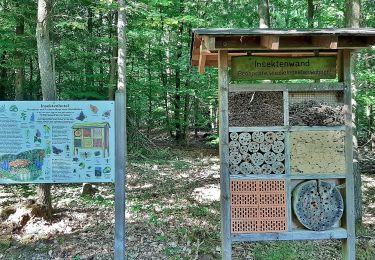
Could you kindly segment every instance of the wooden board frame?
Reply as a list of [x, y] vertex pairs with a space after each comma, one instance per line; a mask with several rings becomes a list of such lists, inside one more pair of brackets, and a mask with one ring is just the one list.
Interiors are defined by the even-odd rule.
[[[350, 75], [350, 64], [351, 50], [339, 50], [339, 65], [339, 82], [327, 83], [308, 83], [304, 84], [292, 83], [273, 84], [269, 83], [249, 84], [230, 84], [228, 70], [228, 51], [219, 49], [219, 87], [220, 121], [219, 128], [220, 138], [221, 180], [220, 184], [221, 190], [221, 215], [222, 259], [232, 259], [232, 242], [283, 240], [313, 240], [338, 239], [343, 241], [343, 259], [355, 260], [355, 236], [354, 213], [353, 151], [352, 134], [352, 99]], [[284, 175], [246, 175], [229, 175], [229, 159], [228, 136], [230, 131], [286, 131], [286, 141], [285, 156], [290, 159], [289, 133], [293, 131], [345, 131], [345, 149], [346, 169], [345, 173], [304, 174], [292, 175], [290, 171], [290, 161], [286, 160], [286, 170]], [[229, 200], [230, 196], [229, 187], [230, 180], [254, 180], [261, 179], [276, 180], [281, 179], [286, 180], [287, 192], [288, 232], [274, 233], [231, 234], [230, 227], [230, 206]], [[294, 228], [292, 224], [291, 196], [292, 188], [292, 182], [311, 179], [320, 179], [335, 180], [339, 183], [344, 183], [346, 187], [344, 191], [345, 210], [340, 227], [324, 231], [312, 231]], [[243, 91], [283, 91], [284, 105], [284, 125], [272, 127], [229, 127], [228, 116], [228, 92], [242, 92]], [[320, 126], [311, 127], [305, 126], [289, 126], [288, 97], [288, 92], [300, 92], [303, 91], [344, 91], [344, 103], [346, 110], [345, 125], [328, 127]]]

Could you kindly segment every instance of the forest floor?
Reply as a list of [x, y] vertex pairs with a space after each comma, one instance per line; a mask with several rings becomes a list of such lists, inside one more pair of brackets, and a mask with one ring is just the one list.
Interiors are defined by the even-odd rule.
[[[219, 161], [217, 148], [193, 144], [188, 148], [177, 147], [160, 150], [154, 159], [130, 160], [128, 164], [127, 182], [126, 241], [128, 259], [220, 259], [220, 217], [219, 188]], [[114, 233], [114, 186], [110, 184], [97, 185], [98, 192], [93, 196], [81, 196], [81, 185], [54, 185], [52, 189], [53, 203], [55, 210], [53, 222], [47, 222], [35, 217], [28, 218], [22, 217], [31, 213], [25, 205], [36, 198], [35, 186], [27, 185], [0, 186], [0, 205], [2, 210], [0, 226], [0, 259], [74, 259], [113, 259]], [[305, 241], [303, 242], [267, 242], [234, 244], [233, 251], [233, 259], [331, 259], [341, 259], [341, 241]], [[364, 225], [357, 229], [357, 259], [375, 260], [375, 175], [363, 175]], [[4, 209], [15, 207], [16, 211], [11, 214], [4, 214]]]

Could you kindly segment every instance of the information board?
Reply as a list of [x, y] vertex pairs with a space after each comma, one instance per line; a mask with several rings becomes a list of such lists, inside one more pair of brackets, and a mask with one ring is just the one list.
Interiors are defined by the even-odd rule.
[[115, 169], [115, 142], [114, 101], [7, 101], [0, 103], [0, 183], [59, 183], [102, 182], [113, 182]]
[[323, 79], [336, 78], [336, 56], [318, 57], [297, 57], [295, 58], [275, 57], [242, 56], [243, 57], [233, 57], [231, 63], [231, 72], [232, 80], [259, 80], [268, 79], [272, 80], [283, 79]]

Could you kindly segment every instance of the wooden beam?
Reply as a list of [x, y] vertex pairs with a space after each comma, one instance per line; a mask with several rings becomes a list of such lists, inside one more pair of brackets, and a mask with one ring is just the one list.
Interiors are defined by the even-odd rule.
[[220, 196], [221, 204], [221, 225], [222, 259], [228, 260], [232, 259], [231, 236], [231, 227], [230, 222], [231, 218], [230, 205], [230, 197], [229, 156], [229, 137], [228, 124], [229, 126], [228, 117], [228, 85], [229, 81], [228, 68], [228, 52], [224, 50], [220, 50], [219, 53], [218, 71], [219, 105], [219, 143], [220, 165], [220, 188], [221, 192]]
[[345, 194], [345, 216], [343, 219], [343, 227], [346, 228], [348, 235], [347, 239], [343, 243], [343, 256], [345, 260], [355, 260], [355, 244], [356, 240], [355, 233], [355, 214], [354, 195], [355, 197], [354, 188], [354, 179], [353, 156], [353, 128], [352, 105], [352, 97], [351, 74], [351, 50], [342, 50], [342, 68], [343, 76], [345, 87], [344, 96], [345, 123], [346, 128], [345, 143], [346, 168], [347, 168], [346, 180], [345, 185], [346, 185]]
[[260, 45], [260, 37], [246, 36], [231, 36], [227, 37], [216, 37], [215, 40], [215, 44], [214, 46], [216, 50], [219, 49], [236, 49], [240, 50], [245, 49], [263, 49]]
[[[252, 52], [251, 55], [254, 56], [274, 57], [312, 57], [316, 55], [313, 51], [308, 51], [306, 52], [300, 51], [298, 52], [274, 52], [276, 53], [270, 52]], [[319, 56], [336, 56], [337, 54], [337, 52], [319, 52]]]
[[200, 53], [199, 57], [198, 70], [199, 74], [204, 74], [205, 70], [206, 57], [207, 57], [204, 52], [205, 52], [203, 44], [203, 41], [200, 47]]
[[314, 47], [325, 49], [337, 49], [338, 45], [338, 37], [336, 36], [313, 36], [312, 39], [312, 43]]
[[368, 41], [368, 37], [358, 36], [339, 36], [338, 39], [338, 49], [354, 49], [365, 48], [369, 46]]
[[279, 37], [277, 36], [262, 36], [260, 41], [260, 45], [265, 48], [273, 50], [278, 50], [279, 48]]
[[233, 242], [257, 241], [276, 240], [321, 240], [340, 239], [344, 239], [347, 237], [347, 233], [345, 229], [341, 228], [332, 229], [323, 231], [315, 231], [296, 229], [291, 232], [275, 233], [264, 233], [244, 234], [234, 235], [232, 238]]

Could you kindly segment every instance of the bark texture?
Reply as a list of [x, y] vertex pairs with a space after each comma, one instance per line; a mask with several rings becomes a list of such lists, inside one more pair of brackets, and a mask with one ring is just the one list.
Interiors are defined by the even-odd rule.
[[[50, 28], [51, 24], [53, 0], [38, 0], [37, 25], [36, 32], [38, 56], [39, 69], [40, 71], [41, 84], [43, 100], [47, 101], [50, 100], [55, 100], [57, 95], [56, 90], [54, 67], [52, 54], [51, 49], [52, 47], [50, 41]], [[42, 206], [46, 213], [47, 218], [52, 219], [51, 184], [42, 184], [38, 186], [38, 201]]]
[[259, 23], [259, 27], [262, 28], [270, 28], [270, 21], [269, 4], [269, 0], [258, 0], [258, 5]]

